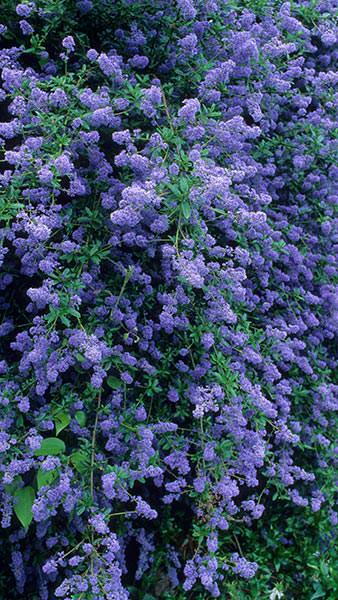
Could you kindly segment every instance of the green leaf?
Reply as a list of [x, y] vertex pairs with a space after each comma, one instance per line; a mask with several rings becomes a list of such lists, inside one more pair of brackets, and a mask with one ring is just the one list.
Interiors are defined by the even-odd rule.
[[26, 486], [28, 487], [21, 488], [16, 491], [14, 495], [16, 502], [14, 506], [14, 511], [17, 517], [24, 528], [28, 528], [31, 522], [33, 517], [32, 510], [32, 506], [35, 499], [35, 494], [34, 489], [30, 486]]
[[109, 376], [107, 379], [107, 384], [113, 389], [118, 389], [122, 387], [123, 383], [121, 380], [116, 377], [112, 376]]
[[71, 456], [71, 461], [73, 465], [78, 472], [83, 474], [84, 473], [88, 470], [89, 466], [89, 462], [88, 457], [84, 452], [80, 451], [75, 451]]
[[37, 486], [39, 491], [42, 486], [48, 486], [55, 480], [57, 476], [57, 472], [55, 469], [50, 471], [45, 471], [41, 469], [39, 469], [37, 473]]
[[23, 425], [24, 423], [24, 419], [22, 414], [19, 414], [17, 418], [16, 419], [16, 425], [19, 427]]
[[189, 190], [190, 189], [189, 182], [187, 179], [181, 179], [179, 183], [180, 188], [182, 192], [187, 193]]
[[76, 514], [80, 516], [85, 512], [86, 508], [86, 506], [84, 505], [77, 507], [76, 512]]
[[175, 185], [168, 183], [167, 186], [172, 192], [175, 196], [179, 196], [180, 195], [180, 191], [179, 187], [175, 184]]
[[69, 319], [65, 315], [61, 315], [60, 318], [61, 322], [68, 327], [72, 326], [71, 325], [71, 323]]
[[57, 455], [65, 452], [66, 447], [64, 442], [58, 438], [45, 438], [42, 442], [40, 448], [35, 451], [35, 456], [44, 456]]
[[314, 600], [316, 599], [325, 597], [326, 593], [325, 591], [321, 589], [317, 589], [317, 591], [312, 595], [310, 600]]
[[78, 423], [81, 427], [84, 427], [86, 423], [86, 415], [84, 411], [77, 411], [75, 414], [75, 418]]
[[187, 219], [189, 219], [191, 215], [191, 207], [189, 203], [185, 201], [182, 204], [182, 210], [183, 216]]
[[71, 419], [70, 415], [64, 412], [62, 412], [55, 415], [54, 420], [56, 433], [57, 435], [64, 429], [68, 426], [71, 420]]

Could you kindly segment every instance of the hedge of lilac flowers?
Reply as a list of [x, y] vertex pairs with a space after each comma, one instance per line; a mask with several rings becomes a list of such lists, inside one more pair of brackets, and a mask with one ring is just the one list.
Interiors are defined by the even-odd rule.
[[2, 0], [0, 34], [0, 178], [1, 258], [0, 291], [0, 477], [1, 557], [0, 598], [4, 600], [199, 600], [338, 599], [338, 585], [334, 534], [338, 519], [334, 501], [337, 391], [335, 341], [338, 319], [337, 255], [337, 59], [336, 0], [22, 0]]

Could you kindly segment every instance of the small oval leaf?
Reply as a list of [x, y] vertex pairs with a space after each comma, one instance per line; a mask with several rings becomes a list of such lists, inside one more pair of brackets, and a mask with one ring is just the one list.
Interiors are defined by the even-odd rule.
[[191, 215], [191, 207], [189, 203], [185, 201], [182, 204], [182, 212], [185, 219], [189, 219]]
[[77, 411], [75, 414], [75, 418], [78, 423], [81, 427], [84, 427], [86, 423], [86, 415], [84, 411]]
[[57, 472], [56, 470], [46, 471], [39, 469], [37, 473], [37, 486], [39, 491], [41, 489], [40, 488], [44, 486], [48, 486], [55, 480], [57, 476]]
[[71, 462], [75, 468], [79, 473], [83, 474], [87, 472], [89, 467], [89, 461], [87, 456], [80, 450], [78, 450], [71, 455]]
[[182, 192], [186, 193], [188, 192], [190, 188], [189, 181], [186, 179], [184, 178], [180, 180], [179, 185]]
[[123, 383], [121, 380], [114, 376], [109, 376], [107, 379], [107, 384], [113, 389], [118, 389], [122, 387]]
[[65, 445], [63, 441], [58, 438], [45, 438], [42, 442], [40, 448], [34, 452], [35, 456], [46, 456], [57, 455], [65, 452]]
[[68, 426], [71, 420], [71, 418], [69, 414], [62, 412], [63, 413], [58, 413], [54, 418], [55, 428], [57, 436], [63, 429], [64, 429]]
[[14, 511], [17, 517], [24, 528], [28, 528], [31, 522], [33, 517], [32, 510], [32, 506], [34, 502], [35, 498], [35, 494], [34, 489], [30, 486], [18, 489], [15, 493], [14, 497], [16, 501], [14, 505]]

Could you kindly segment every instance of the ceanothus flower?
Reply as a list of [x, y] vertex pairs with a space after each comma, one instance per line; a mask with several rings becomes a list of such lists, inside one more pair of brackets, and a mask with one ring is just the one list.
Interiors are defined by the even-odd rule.
[[75, 42], [73, 36], [66, 36], [62, 41], [62, 46], [69, 52], [74, 52], [75, 48]]
[[23, 19], [24, 20], [20, 20], [19, 24], [20, 26], [21, 32], [22, 30], [23, 35], [30, 35], [34, 32], [34, 28], [32, 26], [27, 20]]
[[183, 106], [179, 109], [178, 114], [179, 120], [189, 122], [194, 122], [197, 114], [200, 110], [201, 106], [199, 100], [195, 98], [191, 99], [187, 99], [183, 100]]
[[36, 6], [34, 2], [28, 2], [26, 3], [20, 3], [16, 5], [16, 11], [17, 15], [24, 17], [29, 17], [31, 13], [35, 10]]

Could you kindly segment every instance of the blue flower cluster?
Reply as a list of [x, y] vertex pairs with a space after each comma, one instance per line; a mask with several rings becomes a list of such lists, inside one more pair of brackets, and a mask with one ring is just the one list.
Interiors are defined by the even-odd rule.
[[[5, 599], [86, 600], [249, 598], [281, 598], [272, 578], [267, 585], [271, 595], [256, 595], [248, 586], [266, 566], [255, 559], [253, 536], [264, 522], [296, 513], [337, 525], [333, 494], [336, 454], [334, 429], [337, 400], [335, 342], [338, 320], [337, 251], [337, 57], [336, 0], [114, 0], [38, 0], [19, 3], [4, 0], [0, 38], [0, 240], [0, 407], [0, 513], [6, 570], [0, 578], [0, 592], [17, 589]], [[288, 598], [310, 598], [298, 576]], [[281, 522], [279, 543], [292, 544]], [[231, 595], [232, 585], [244, 590], [244, 596]], [[314, 597], [337, 598], [332, 591]]]

